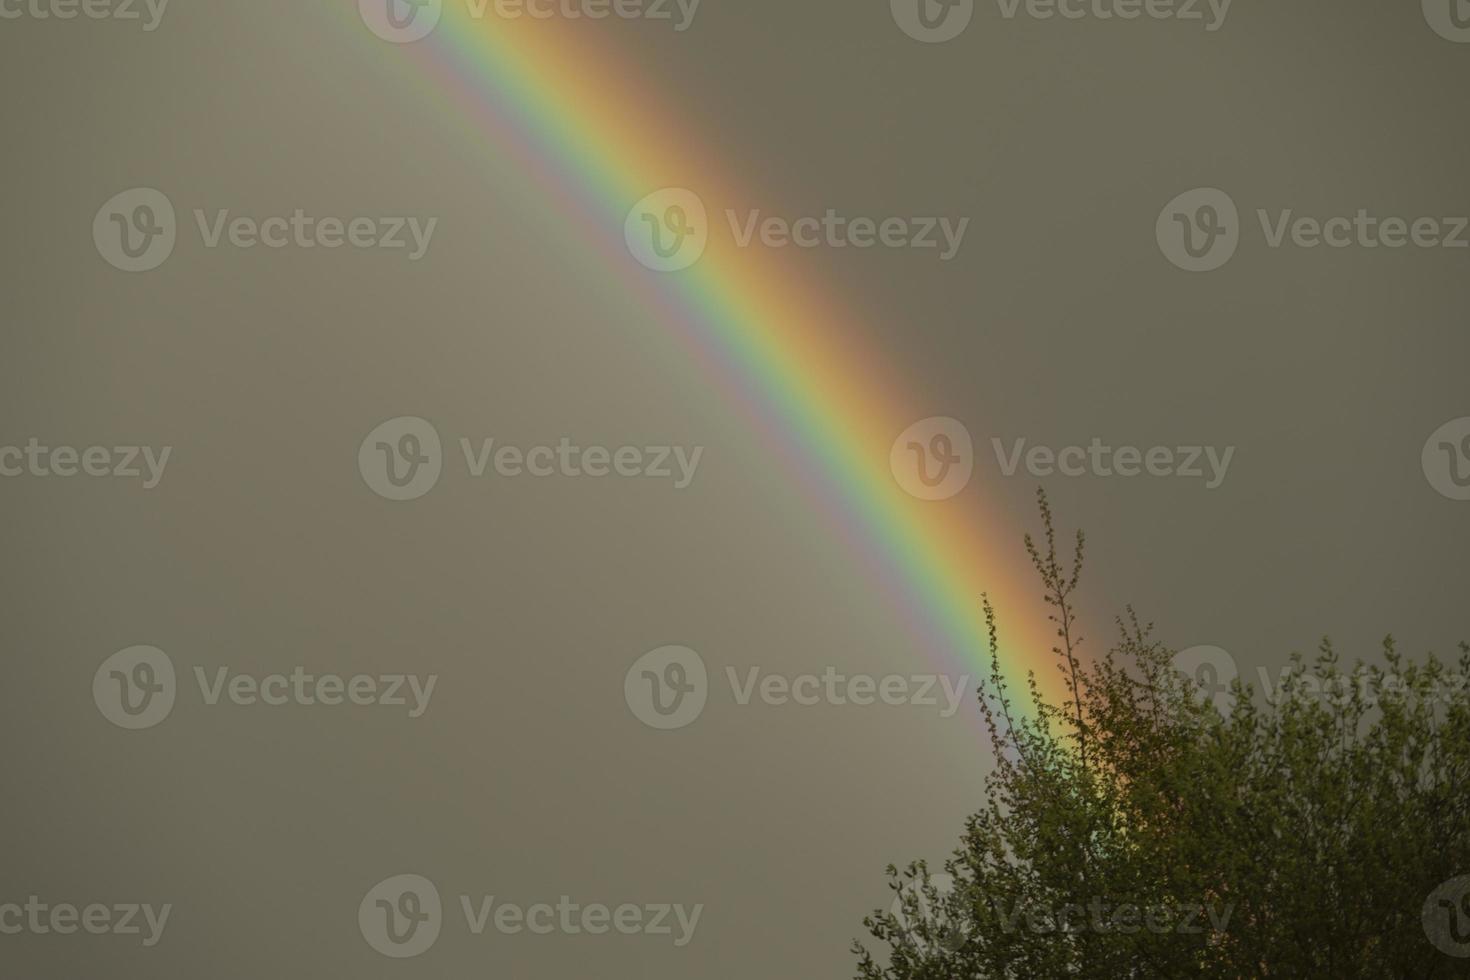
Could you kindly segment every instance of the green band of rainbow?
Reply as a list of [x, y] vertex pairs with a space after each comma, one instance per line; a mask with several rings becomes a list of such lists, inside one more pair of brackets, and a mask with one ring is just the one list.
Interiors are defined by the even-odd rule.
[[[1033, 668], [1044, 694], [1060, 693], [1050, 634], [1037, 628], [1018, 531], [989, 535], [975, 485], [956, 499], [935, 504], [916, 500], [897, 487], [888, 467], [893, 440], [913, 421], [943, 411], [910, 409], [901, 384], [839, 297], [792, 276], [756, 248], [739, 249], [715, 236], [696, 267], [664, 276], [638, 266], [623, 245], [623, 221], [635, 203], [664, 186], [688, 186], [708, 203], [751, 201], [720, 176], [730, 166], [699, 155], [703, 142], [632, 80], [637, 73], [564, 23], [473, 18], [461, 1], [449, 0], [435, 34], [411, 45], [390, 45], [362, 32], [390, 56], [407, 56], [454, 132], [501, 156], [512, 156], [543, 192], [537, 204], [566, 222], [571, 251], [585, 267], [654, 312], [682, 358], [694, 359], [747, 419], [763, 431], [786, 464], [783, 472], [809, 497], [816, 515], [870, 571], [878, 589], [915, 630], [916, 653], [982, 677], [989, 669], [988, 639], [979, 597], [988, 592], [1002, 616], [1002, 672], [1015, 693]], [[1029, 714], [1026, 697], [1016, 707]]]

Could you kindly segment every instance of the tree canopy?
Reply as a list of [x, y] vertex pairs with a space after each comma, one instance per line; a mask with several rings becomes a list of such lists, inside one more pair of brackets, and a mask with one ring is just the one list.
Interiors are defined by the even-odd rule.
[[[1060, 704], [1042, 698], [1034, 673], [1019, 695], [1002, 682], [996, 613], [985, 599], [991, 651], [991, 675], [979, 692], [993, 757], [983, 808], [967, 820], [959, 846], [938, 873], [922, 861], [887, 869], [895, 905], [864, 920], [879, 955], [857, 942], [858, 980], [941, 980], [1055, 977], [1470, 977], [1470, 658], [1470, 647], [1461, 642], [1455, 662], [1403, 657], [1391, 637], [1382, 642], [1382, 663], [1343, 665], [1329, 640], [1309, 660], [1299, 655], [1267, 699], [1237, 678], [1226, 697], [1209, 698], [1130, 608], [1117, 622], [1117, 638], [1104, 656], [1083, 660], [1073, 599], [1081, 577], [1084, 537], [1067, 561], [1058, 552], [1053, 516], [1042, 493], [1043, 539], [1025, 541], [1044, 588], [1057, 638], [1054, 654], [1068, 694]], [[1015, 710], [1017, 696], [1030, 700], [1030, 716]]]

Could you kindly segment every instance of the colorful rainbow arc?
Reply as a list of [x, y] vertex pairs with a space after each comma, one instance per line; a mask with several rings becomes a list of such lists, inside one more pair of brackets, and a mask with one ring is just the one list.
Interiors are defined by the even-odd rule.
[[633, 72], [553, 21], [515, 21], [473, 16], [463, 2], [448, 0], [439, 26], [427, 39], [395, 47], [416, 59], [437, 102], [452, 99], [477, 127], [470, 133], [522, 164], [528, 179], [542, 183], [548, 205], [583, 227], [576, 247], [601, 251], [606, 274], [658, 312], [673, 339], [765, 434], [797, 480], [915, 631], [924, 653], [951, 669], [983, 676], [991, 666], [980, 595], [988, 591], [1004, 619], [1001, 664], [1021, 713], [1030, 707], [1023, 695], [1026, 670], [1034, 669], [1044, 695], [1060, 694], [1050, 633], [1006, 610], [1033, 609], [1030, 567], [1020, 567], [1017, 532], [988, 536], [970, 506], [974, 493], [941, 504], [913, 499], [896, 484], [888, 464], [893, 440], [912, 422], [933, 412], [906, 413], [891, 376], [839, 303], [776, 266], [758, 249], [739, 249], [712, 236], [707, 252], [695, 267], [669, 275], [650, 272], [634, 261], [624, 244], [624, 222], [635, 203], [686, 175], [699, 175], [698, 195], [705, 201], [749, 200], [716, 177], [724, 169], [692, 155], [689, 133], [632, 82]]

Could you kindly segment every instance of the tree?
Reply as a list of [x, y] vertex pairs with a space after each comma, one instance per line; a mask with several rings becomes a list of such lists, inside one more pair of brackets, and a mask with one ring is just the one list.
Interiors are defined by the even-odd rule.
[[1091, 665], [1082, 662], [1073, 598], [1082, 571], [1083, 535], [1069, 563], [1059, 558], [1052, 514], [1043, 492], [1039, 497], [1045, 539], [1025, 543], [1043, 584], [1058, 638], [1054, 651], [1068, 694], [1059, 705], [1042, 698], [1033, 672], [1027, 683], [1034, 716], [1021, 717], [1000, 675], [996, 615], [986, 599], [992, 668], [979, 694], [994, 759], [984, 808], [967, 820], [960, 845], [937, 875], [922, 861], [887, 870], [895, 905], [864, 920], [871, 937], [887, 947], [884, 964], [855, 942], [859, 980], [1091, 977], [1470, 977], [1470, 667], [1470, 646], [1460, 644], [1458, 664], [1408, 661], [1385, 639], [1381, 664], [1341, 668], [1331, 643], [1324, 640], [1308, 671], [1297, 654], [1285, 679], [1263, 704], [1239, 679], [1219, 704], [1206, 698], [1130, 608], [1119, 620], [1115, 646]]

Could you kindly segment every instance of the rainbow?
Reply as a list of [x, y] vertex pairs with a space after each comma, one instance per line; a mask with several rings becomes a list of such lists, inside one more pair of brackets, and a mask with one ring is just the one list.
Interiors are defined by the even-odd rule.
[[[445, 118], [454, 131], [520, 163], [528, 181], [540, 182], [545, 208], [569, 221], [571, 250], [596, 255], [599, 274], [652, 310], [683, 357], [695, 361], [777, 454], [821, 521], [871, 576], [876, 588], [915, 633], [916, 647], [948, 671], [986, 675], [991, 661], [980, 596], [988, 592], [1001, 615], [1001, 664], [1019, 710], [1027, 711], [1026, 672], [1034, 669], [1042, 692], [1053, 699], [1062, 692], [1053, 654], [1054, 635], [1039, 618], [1034, 575], [1020, 548], [1020, 533], [977, 513], [977, 486], [946, 502], [919, 501], [898, 487], [888, 465], [894, 438], [916, 420], [944, 412], [912, 409], [890, 367], [861, 345], [864, 332], [838, 298], [782, 269], [758, 248], [740, 249], [715, 234], [698, 264], [677, 273], [655, 274], [634, 261], [624, 242], [624, 221], [636, 203], [663, 187], [687, 186], [708, 203], [753, 200], [720, 175], [731, 167], [700, 153], [702, 142], [635, 79], [637, 72], [556, 20], [512, 20], [472, 15], [466, 0], [445, 0], [441, 22], [426, 39], [393, 46], [362, 30], [370, 42], [412, 60], [428, 100], [452, 110]], [[363, 30], [356, 3], [345, 8]]]

